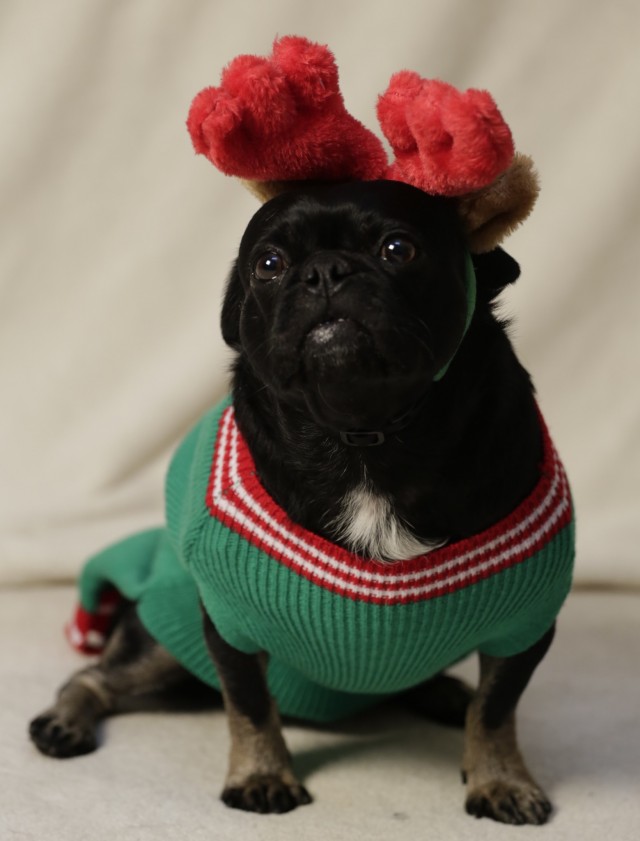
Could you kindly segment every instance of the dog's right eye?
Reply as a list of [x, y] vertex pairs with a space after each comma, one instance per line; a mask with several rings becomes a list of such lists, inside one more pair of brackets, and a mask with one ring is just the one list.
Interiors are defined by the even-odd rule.
[[414, 260], [417, 254], [417, 249], [411, 240], [407, 237], [399, 235], [392, 235], [386, 239], [382, 245], [380, 252], [381, 258], [387, 262], [396, 265], [400, 265], [408, 263]]
[[253, 271], [254, 276], [259, 280], [264, 281], [274, 280], [286, 270], [287, 265], [282, 255], [275, 251], [271, 250], [265, 252], [257, 258], [254, 264]]

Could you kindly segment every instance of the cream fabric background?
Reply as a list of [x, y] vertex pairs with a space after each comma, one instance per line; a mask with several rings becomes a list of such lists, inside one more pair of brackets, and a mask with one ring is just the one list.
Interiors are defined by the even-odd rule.
[[518, 317], [513, 339], [537, 384], [542, 405], [570, 473], [579, 513], [578, 580], [640, 583], [640, 401], [638, 360], [640, 175], [640, 5], [634, 0], [606, 4], [592, 0], [434, 0], [337, 2], [160, 0], [4, 0], [0, 8], [0, 472], [0, 583], [69, 579], [87, 554], [129, 531], [161, 521], [163, 474], [171, 451], [184, 431], [224, 390], [229, 356], [218, 334], [218, 309], [223, 280], [255, 201], [192, 152], [184, 122], [191, 97], [202, 87], [216, 82], [222, 66], [239, 52], [267, 53], [275, 34], [298, 33], [329, 44], [337, 57], [346, 102], [351, 112], [375, 129], [374, 104], [393, 72], [405, 67], [467, 87], [488, 87], [511, 126], [519, 149], [534, 155], [544, 187], [533, 217], [506, 245], [523, 267], [523, 278], [505, 300], [505, 309]]

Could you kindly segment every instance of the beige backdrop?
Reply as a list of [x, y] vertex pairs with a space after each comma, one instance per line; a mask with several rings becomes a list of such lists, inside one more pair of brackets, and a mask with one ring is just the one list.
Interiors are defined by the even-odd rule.
[[604, 3], [599, 0], [415, 0], [408, 2], [325, 0], [321, 3], [280, 0], [246, 3], [236, 0], [55, 0], [3, 0], [0, 9], [0, 376], [1, 419], [0, 583], [72, 577], [85, 555], [126, 532], [161, 521], [163, 474], [173, 445], [203, 409], [224, 392], [229, 358], [218, 333], [218, 308], [223, 279], [255, 200], [193, 153], [183, 124], [191, 97], [202, 87], [217, 81], [221, 67], [239, 52], [267, 52], [275, 34], [297, 33], [329, 44], [337, 56], [347, 106], [373, 128], [375, 100], [393, 72], [404, 67], [466, 87], [486, 87], [493, 93], [514, 132], [518, 147], [535, 157], [544, 187], [535, 214], [507, 245], [523, 267], [523, 276], [504, 304], [517, 318], [513, 339], [537, 383], [541, 401], [570, 474], [579, 512], [579, 580], [640, 583], [640, 474], [638, 361], [640, 173], [640, 7], [637, 1]]

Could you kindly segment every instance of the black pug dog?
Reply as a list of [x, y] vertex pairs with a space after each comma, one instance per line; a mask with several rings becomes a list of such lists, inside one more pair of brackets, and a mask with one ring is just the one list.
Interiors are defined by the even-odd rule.
[[[498, 293], [519, 276], [519, 266], [499, 247], [471, 259], [455, 204], [400, 182], [379, 181], [294, 189], [267, 202], [250, 221], [227, 286], [222, 315], [223, 338], [237, 352], [233, 372], [233, 420], [252, 460], [251, 471], [275, 508], [295, 524], [294, 541], [308, 540], [306, 579], [322, 583], [336, 565], [352, 563], [361, 581], [392, 580], [400, 568], [408, 581], [421, 577], [433, 558], [505, 521], [537, 488], [548, 445], [529, 376], [519, 362], [492, 304]], [[504, 591], [479, 608], [466, 601], [469, 590], [454, 583], [432, 591], [428, 604], [437, 612], [403, 625], [395, 647], [386, 645], [382, 630], [349, 648], [361, 630], [336, 613], [336, 626], [312, 628], [315, 594], [296, 618], [281, 608], [274, 621], [305, 644], [312, 674], [314, 659], [337, 662], [335, 685], [341, 700], [396, 696], [436, 720], [466, 726], [463, 771], [469, 813], [515, 824], [547, 822], [552, 805], [526, 768], [516, 744], [514, 708], [553, 638], [555, 615], [568, 589], [568, 564], [558, 570], [562, 592], [550, 608], [534, 601], [525, 634], [510, 645], [517, 653], [502, 654], [500, 647], [469, 642], [466, 626], [482, 624], [484, 640], [504, 625]], [[253, 648], [237, 643], [199, 581], [204, 620], [200, 630], [215, 666], [231, 726], [231, 763], [222, 798], [229, 806], [260, 812], [285, 812], [311, 799], [295, 775], [281, 731], [279, 712], [297, 712], [266, 679], [271, 647]], [[44, 754], [69, 757], [95, 749], [97, 722], [135, 697], [190, 684], [191, 674], [148, 630], [152, 623], [125, 602], [100, 661], [70, 678], [53, 707], [31, 722], [31, 738]], [[330, 585], [324, 593], [350, 611], [355, 603], [384, 622], [384, 595], [373, 589], [356, 602], [359, 585]], [[480, 685], [474, 694], [441, 670], [474, 648], [480, 650]], [[504, 568], [476, 569], [473, 586], [503, 581]], [[409, 592], [395, 601], [402, 618], [420, 601]], [[516, 568], [529, 570], [523, 589], [536, 592], [536, 572], [530, 559]], [[255, 623], [256, 600], [243, 609], [247, 624]], [[446, 618], [445, 604], [458, 596], [456, 615]], [[239, 582], [253, 598], [253, 581]]]

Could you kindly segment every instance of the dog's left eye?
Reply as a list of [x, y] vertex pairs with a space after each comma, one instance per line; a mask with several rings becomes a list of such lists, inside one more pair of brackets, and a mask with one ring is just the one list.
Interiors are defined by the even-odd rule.
[[385, 240], [380, 250], [380, 255], [382, 259], [390, 263], [398, 265], [410, 262], [416, 257], [417, 251], [416, 247], [408, 238], [396, 235], [393, 235]]
[[277, 251], [269, 250], [260, 255], [253, 265], [253, 273], [256, 278], [263, 281], [267, 281], [275, 279], [285, 271], [287, 267], [286, 261]]

